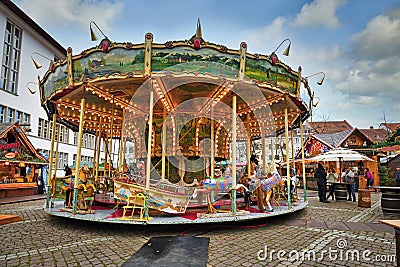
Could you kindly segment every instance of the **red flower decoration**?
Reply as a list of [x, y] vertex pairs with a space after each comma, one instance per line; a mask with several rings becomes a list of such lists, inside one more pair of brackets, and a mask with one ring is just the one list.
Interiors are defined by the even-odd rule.
[[272, 53], [270, 57], [272, 62], [272, 65], [276, 65], [278, 60], [278, 59], [275, 53]]
[[196, 38], [193, 40], [194, 49], [198, 50], [199, 48], [200, 50], [201, 43], [200, 39]]
[[107, 41], [103, 41], [101, 44], [101, 49], [102, 47], [103, 52], [107, 52], [109, 48], [109, 45]]
[[247, 48], [247, 45], [244, 41], [243, 43], [242, 41], [241, 46], [243, 49]]
[[152, 33], [147, 33], [146, 35], [146, 39], [152, 39], [153, 37]]

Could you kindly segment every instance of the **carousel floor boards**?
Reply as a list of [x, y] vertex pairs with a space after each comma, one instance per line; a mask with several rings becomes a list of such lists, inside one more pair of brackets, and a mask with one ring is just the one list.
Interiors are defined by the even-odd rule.
[[260, 212], [256, 206], [251, 206], [246, 213], [238, 212], [237, 216], [233, 216], [228, 213], [216, 213], [215, 216], [210, 215], [204, 216], [198, 216], [206, 213], [206, 211], [202, 209], [188, 209], [185, 214], [177, 216], [167, 215], [153, 215], [151, 220], [146, 221], [128, 220], [121, 220], [122, 213], [122, 209], [117, 210], [110, 208], [99, 208], [94, 205], [95, 212], [90, 214], [74, 214], [64, 211], [64, 201], [54, 201], [53, 207], [47, 208], [43, 204], [44, 211], [52, 216], [63, 217], [79, 220], [100, 222], [109, 223], [140, 225], [171, 225], [196, 224], [230, 222], [247, 221], [276, 216], [281, 216], [285, 214], [289, 214], [303, 209], [307, 207], [308, 203], [301, 200], [289, 209], [285, 204], [281, 204], [278, 206], [273, 206], [274, 210], [273, 212]]
[[153, 237], [145, 244], [126, 262], [122, 265], [123, 267], [138, 266], [144, 266], [171, 267], [169, 266], [184, 267], [188, 266], [195, 267], [202, 267], [206, 266], [207, 258], [208, 254], [209, 238], [185, 236], [165, 236], [163, 237]]

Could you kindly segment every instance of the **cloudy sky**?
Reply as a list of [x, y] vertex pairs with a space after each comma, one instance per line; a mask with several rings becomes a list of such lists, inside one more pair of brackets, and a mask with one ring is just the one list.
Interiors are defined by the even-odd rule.
[[[322, 86], [317, 85], [320, 76], [309, 77], [309, 82], [320, 102], [313, 112], [312, 121], [331, 120], [346, 120], [355, 127], [361, 128], [376, 127], [386, 118], [386, 122], [400, 122], [400, 0], [295, 0], [261, 0], [247, 1], [239, 0], [221, 1], [205, 0], [199, 1], [169, 0], [135, 1], [127, 0], [13, 0], [16, 4], [59, 42], [65, 47], [72, 47], [74, 54], [98, 44], [90, 41], [89, 24], [91, 20], [95, 21], [110, 39], [117, 42], [129, 41], [133, 43], [140, 43], [144, 41], [144, 36], [148, 31], [154, 34], [154, 42], [161, 43], [170, 40], [182, 40], [190, 38], [194, 34], [198, 17], [201, 21], [204, 40], [238, 49], [242, 40], [248, 44], [248, 51], [252, 53], [269, 54], [287, 37], [292, 41], [290, 57], [279, 56], [281, 60], [295, 69], [301, 65], [303, 77], [322, 71], [327, 75]], [[281, 47], [277, 52], [281, 54], [285, 47]]]

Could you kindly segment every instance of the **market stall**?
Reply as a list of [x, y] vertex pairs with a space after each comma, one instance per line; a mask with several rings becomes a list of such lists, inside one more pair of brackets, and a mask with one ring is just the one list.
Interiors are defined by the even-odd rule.
[[0, 198], [24, 196], [38, 194], [38, 181], [41, 167], [47, 163], [46, 159], [41, 156], [35, 149], [23, 131], [17, 123], [5, 123], [0, 125]]

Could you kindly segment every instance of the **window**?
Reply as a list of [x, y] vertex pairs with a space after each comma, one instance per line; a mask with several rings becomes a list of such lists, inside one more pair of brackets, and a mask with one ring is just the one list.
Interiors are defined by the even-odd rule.
[[58, 154], [58, 164], [57, 169], [64, 169], [64, 166], [67, 165], [68, 165], [68, 153], [60, 152]]
[[[90, 149], [95, 149], [95, 135], [91, 134], [84, 133], [83, 136], [82, 143], [82, 147]], [[77, 138], [78, 134], [76, 131], [74, 134], [74, 145], [77, 145]]]
[[7, 114], [6, 123], [10, 123], [14, 122], [14, 116], [15, 110], [11, 108], [7, 108]]
[[6, 118], [5, 112], [6, 114], [6, 108], [4, 106], [0, 105], [0, 123], [4, 123], [5, 121], [5, 116]]
[[[94, 162], [94, 157], [87, 156], [83, 155], [81, 155], [81, 162]], [[76, 154], [74, 154], [73, 157], [73, 165], [77, 164], [76, 163]]]
[[[38, 137], [39, 137], [50, 140], [51, 139], [52, 131], [52, 122], [50, 121], [39, 118], [38, 127]], [[68, 143], [69, 135], [69, 131], [67, 127], [63, 125], [57, 124], [56, 125], [56, 134], [58, 134], [58, 129], [60, 129], [59, 140], [57, 141], [64, 143]]]
[[22, 30], [15, 25], [9, 21], [7, 21], [4, 42], [2, 63], [1, 76], [0, 88], [11, 93], [16, 94], [17, 92], [17, 88], [16, 84], [18, 79], [19, 64], [20, 58], [20, 52], [21, 44]]

